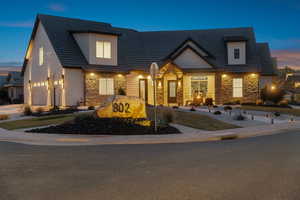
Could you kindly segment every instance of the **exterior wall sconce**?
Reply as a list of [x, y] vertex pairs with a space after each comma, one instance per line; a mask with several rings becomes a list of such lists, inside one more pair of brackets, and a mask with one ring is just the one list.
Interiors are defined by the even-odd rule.
[[143, 78], [143, 75], [139, 75], [138, 78], [141, 79]]
[[65, 83], [64, 85], [65, 79], [64, 74], [62, 74], [61, 77], [61, 86], [63, 90], [64, 88], [64, 87]]
[[276, 90], [276, 86], [272, 85], [271, 88], [272, 91]]
[[159, 81], [158, 84], [158, 88], [161, 88], [162, 86], [161, 81]]
[[94, 76], [95, 74], [94, 73], [90, 73], [90, 76]]
[[253, 73], [252, 72], [251, 77], [255, 78], [253, 77], [256, 77], [256, 75], [257, 74]]
[[226, 78], [227, 76], [227, 74], [222, 74], [222, 78]]
[[178, 81], [178, 87], [181, 87], [181, 81]]

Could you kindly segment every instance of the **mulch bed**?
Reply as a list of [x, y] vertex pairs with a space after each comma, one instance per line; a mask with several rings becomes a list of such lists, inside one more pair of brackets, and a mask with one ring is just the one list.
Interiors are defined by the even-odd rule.
[[157, 133], [154, 132], [154, 125], [152, 121], [151, 126], [142, 126], [134, 123], [132, 119], [105, 118], [99, 119], [100, 118], [95, 118], [91, 116], [86, 116], [84, 117], [78, 117], [74, 120], [69, 122], [54, 126], [51, 126], [43, 128], [38, 128], [27, 131], [28, 132], [39, 133], [62, 134], [72, 134], [95, 135], [135, 135], [158, 134], [177, 134], [181, 132], [177, 129], [168, 125], [160, 126]]

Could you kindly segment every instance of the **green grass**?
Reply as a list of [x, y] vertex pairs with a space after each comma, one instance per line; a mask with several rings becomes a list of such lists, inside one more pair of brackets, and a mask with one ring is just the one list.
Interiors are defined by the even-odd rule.
[[[167, 109], [171, 112], [173, 113], [174, 118], [173, 123], [181, 124], [182, 125], [187, 126], [198, 129], [211, 131], [229, 129], [235, 128], [239, 128], [239, 126], [233, 125], [210, 117], [206, 115], [202, 115], [199, 113], [186, 112], [173, 109], [163, 108], [164, 109], [159, 108], [158, 111], [158, 117], [161, 121], [163, 118], [163, 112]], [[148, 107], [147, 112], [148, 116], [152, 119], [153, 119], [153, 109]]]
[[300, 116], [300, 109], [288, 108], [273, 107], [261, 106], [252, 106], [244, 105], [240, 108], [244, 109], [249, 110], [264, 111], [269, 112], [278, 112], [282, 113], [296, 116]]
[[4, 122], [0, 123], [0, 127], [9, 130], [22, 129], [34, 127], [45, 126], [54, 124], [58, 124], [63, 123], [67, 121], [69, 121], [73, 119], [77, 116], [79, 115], [83, 115], [86, 113], [78, 113], [74, 114], [63, 114], [47, 116], [43, 117], [39, 117], [30, 119], [19, 120]]

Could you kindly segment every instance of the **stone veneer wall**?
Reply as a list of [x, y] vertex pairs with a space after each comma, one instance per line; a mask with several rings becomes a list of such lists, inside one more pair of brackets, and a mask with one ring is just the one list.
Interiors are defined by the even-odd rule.
[[[259, 96], [259, 77], [256, 73], [255, 75], [251, 74], [226, 74], [226, 77], [222, 77], [221, 73], [217, 73], [215, 81], [216, 81], [216, 104], [222, 104], [228, 102], [236, 101], [238, 100], [241, 102], [251, 102], [255, 103]], [[243, 97], [239, 98], [233, 97], [233, 78], [243, 78]]]
[[99, 79], [102, 77], [113, 78], [114, 80], [114, 93], [118, 95], [118, 92], [119, 88], [123, 88], [126, 92], [126, 81], [125, 76], [121, 75], [118, 75], [110, 73], [93, 73], [94, 75], [90, 73], [86, 73], [85, 84], [85, 104], [88, 106], [96, 106], [106, 101], [106, 99], [111, 95], [100, 95], [99, 92]]

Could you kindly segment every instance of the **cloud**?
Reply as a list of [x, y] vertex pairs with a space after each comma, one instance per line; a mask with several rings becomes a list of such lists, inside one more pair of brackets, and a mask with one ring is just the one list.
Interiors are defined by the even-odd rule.
[[49, 5], [48, 8], [52, 11], [58, 12], [62, 12], [66, 10], [66, 9], [65, 5], [57, 3], [53, 3]]
[[0, 22], [0, 26], [3, 27], [8, 27], [23, 28], [32, 28], [33, 26], [33, 22], [31, 21], [21, 21], [17, 22]]
[[272, 52], [272, 56], [277, 57], [278, 65], [278, 67], [282, 67], [287, 66], [300, 70], [300, 50], [293, 50], [287, 49], [283, 49], [281, 50], [273, 50]]
[[277, 49], [300, 49], [300, 39], [298, 38], [291, 38], [287, 39], [271, 39], [270, 41], [271, 45]]

